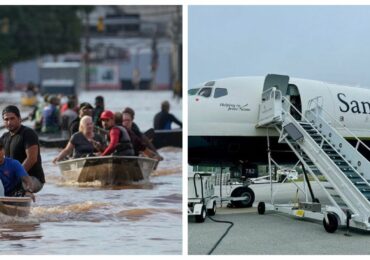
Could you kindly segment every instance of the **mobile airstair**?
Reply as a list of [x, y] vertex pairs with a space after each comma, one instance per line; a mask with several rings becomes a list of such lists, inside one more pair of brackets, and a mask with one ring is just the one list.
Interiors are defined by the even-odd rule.
[[[304, 202], [297, 205], [278, 205], [271, 202], [270, 204], [262, 202], [258, 205], [258, 210], [261, 215], [267, 210], [279, 210], [296, 216], [323, 220], [324, 228], [329, 232], [335, 232], [338, 226], [349, 226], [366, 230], [370, 230], [370, 163], [359, 151], [359, 147], [370, 149], [347, 128], [341, 126], [346, 136], [357, 142], [353, 147], [332, 125], [342, 125], [323, 109], [323, 99], [320, 97], [310, 100], [306, 111], [300, 112], [291, 104], [288, 98], [283, 96], [280, 90], [274, 87], [265, 91], [262, 96], [257, 127], [270, 128], [276, 129], [280, 135], [279, 143], [287, 143], [300, 161], [304, 168], [321, 187], [327, 195], [332, 205], [322, 206], [317, 200]], [[327, 181], [320, 181], [317, 175], [323, 175]]]

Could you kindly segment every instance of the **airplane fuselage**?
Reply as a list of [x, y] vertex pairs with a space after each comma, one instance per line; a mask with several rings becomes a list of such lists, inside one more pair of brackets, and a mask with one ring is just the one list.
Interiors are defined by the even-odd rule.
[[[267, 161], [267, 130], [270, 137], [271, 147], [274, 156], [282, 163], [295, 163], [297, 159], [286, 145], [277, 143], [278, 134], [274, 129], [256, 128], [261, 100], [263, 92], [274, 85], [268, 82], [265, 77], [240, 77], [216, 80], [208, 82], [190, 90], [188, 98], [189, 106], [189, 164], [236, 164], [241, 161], [246, 161], [256, 163], [263, 163]], [[344, 126], [361, 139], [365, 141], [370, 140], [370, 89], [345, 86], [310, 80], [291, 78], [287, 77], [281, 81], [288, 80], [286, 85], [282, 84], [279, 88], [283, 95], [289, 98], [298, 97], [299, 102], [298, 106], [302, 113], [307, 110], [309, 101], [314, 98], [320, 96], [325, 111], [331, 116], [326, 119], [344, 136], [350, 138], [348, 132]], [[370, 153], [365, 156], [370, 159]]]

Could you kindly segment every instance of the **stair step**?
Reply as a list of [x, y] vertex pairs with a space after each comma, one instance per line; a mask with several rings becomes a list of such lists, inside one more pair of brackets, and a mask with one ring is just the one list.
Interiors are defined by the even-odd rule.
[[348, 165], [347, 162], [346, 162], [343, 160], [332, 160], [336, 165], [345, 166], [343, 165]]
[[358, 185], [367, 185], [366, 182], [365, 182], [361, 179], [362, 180], [355, 183], [353, 184]]
[[327, 148], [322, 148], [324, 151], [325, 152], [329, 155], [338, 154], [338, 152], [336, 152], [333, 148], [325, 147]]
[[344, 211], [345, 211], [345, 212], [349, 210], [348, 206], [346, 205], [348, 204], [342, 203], [337, 203], [340, 208]]
[[332, 196], [334, 200], [338, 205], [338, 206], [342, 208], [345, 207], [343, 208], [348, 208], [347, 204], [343, 201], [339, 195], [337, 196]]
[[339, 154], [335, 153], [337, 154], [329, 154], [329, 157], [333, 160], [336, 158], [341, 159], [342, 158]]
[[342, 165], [338, 167], [344, 172], [347, 173], [352, 172], [353, 173], [356, 171], [352, 170], [352, 168], [347, 164], [346, 166]]
[[364, 182], [360, 183], [362, 184], [355, 183], [355, 186], [360, 189], [369, 189], [370, 191], [370, 186], [368, 185]]
[[362, 180], [359, 176], [359, 175], [353, 172], [351, 173], [345, 173], [347, 177], [351, 179], [356, 178], [358, 178]]
[[362, 180], [360, 178], [352, 177], [353, 178], [348, 178], [350, 179], [352, 183], [359, 182], [357, 181]]

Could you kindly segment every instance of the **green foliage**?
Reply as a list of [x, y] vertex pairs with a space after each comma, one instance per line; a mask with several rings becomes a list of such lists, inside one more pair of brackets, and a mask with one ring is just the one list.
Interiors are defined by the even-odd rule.
[[30, 59], [41, 55], [50, 54], [55, 55], [80, 50], [80, 41], [82, 30], [82, 23], [81, 19], [78, 15], [79, 12], [90, 12], [94, 8], [90, 6], [0, 6], [0, 24], [5, 19], [9, 21], [8, 30], [0, 31], [0, 67], [6, 67], [15, 62]]

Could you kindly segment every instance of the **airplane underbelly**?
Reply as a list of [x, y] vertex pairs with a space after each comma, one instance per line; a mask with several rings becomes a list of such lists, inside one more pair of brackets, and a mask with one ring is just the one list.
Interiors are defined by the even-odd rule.
[[[267, 162], [267, 140], [266, 136], [253, 137], [237, 136], [219, 137], [221, 136], [188, 136], [188, 153], [189, 163], [193, 164], [211, 162], [238, 163], [239, 160], [247, 160], [251, 162], [256, 162], [263, 163]], [[291, 161], [296, 158], [292, 151], [290, 151], [288, 145], [278, 143], [278, 137], [276, 136], [270, 138], [272, 151], [276, 158], [283, 162]]]

